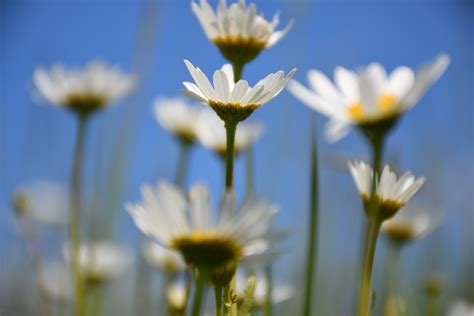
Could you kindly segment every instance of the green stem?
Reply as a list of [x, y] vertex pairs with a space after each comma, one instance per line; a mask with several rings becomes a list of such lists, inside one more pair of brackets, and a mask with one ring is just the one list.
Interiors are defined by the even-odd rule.
[[232, 304], [232, 299], [231, 295], [233, 286], [230, 284], [228, 284], [228, 285], [224, 287], [224, 291], [223, 295], [224, 299], [223, 314], [225, 316], [231, 316], [232, 314], [232, 309], [230, 304]]
[[264, 306], [264, 316], [272, 316], [273, 312], [272, 299], [273, 279], [272, 274], [272, 268], [270, 265], [266, 267], [264, 273], [265, 273], [266, 289], [266, 294]]
[[381, 221], [375, 218], [370, 218], [368, 226], [368, 234], [365, 247], [363, 260], [361, 277], [359, 287], [359, 296], [357, 314], [359, 316], [370, 316], [371, 310], [370, 298], [371, 292], [371, 281], [373, 264], [377, 240], [381, 225]]
[[237, 123], [232, 121], [225, 121], [226, 135], [226, 142], [227, 140], [226, 147], [226, 176], [225, 185], [226, 191], [231, 191], [233, 187], [233, 178], [234, 152], [235, 136], [237, 127]]
[[216, 312], [216, 316], [222, 316], [223, 314], [223, 306], [222, 302], [223, 294], [223, 289], [221, 286], [217, 286], [217, 284], [214, 288], [215, 298]]
[[232, 63], [234, 74], [234, 82], [236, 83], [241, 79], [243, 71], [244, 65], [243, 63]]
[[381, 172], [382, 161], [386, 135], [385, 134], [381, 134], [374, 137], [369, 138], [373, 154], [373, 176], [368, 210], [366, 210], [369, 217], [369, 222], [365, 232], [365, 244], [363, 255], [362, 269], [359, 282], [358, 303], [358, 316], [369, 316], [370, 314], [371, 301], [370, 297], [372, 270], [373, 263], [375, 252], [375, 248], [381, 224], [377, 214], [376, 193], [376, 188], [377, 178]]
[[87, 123], [87, 116], [81, 115], [79, 118], [79, 123], [74, 152], [71, 179], [70, 212], [69, 235], [72, 274], [73, 278], [75, 303], [74, 306], [74, 316], [84, 316], [85, 312], [84, 295], [84, 286], [81, 274], [79, 262], [80, 232], [80, 213], [81, 209], [80, 202], [80, 178], [81, 174], [82, 158], [85, 142]]
[[181, 140], [180, 143], [180, 150], [177, 167], [176, 171], [175, 182], [177, 186], [182, 188], [185, 182], [189, 164], [190, 157], [191, 143]]
[[193, 302], [191, 313], [192, 316], [198, 316], [200, 315], [204, 293], [206, 278], [202, 273], [202, 271], [199, 271], [197, 276], [196, 279], [196, 284]]
[[310, 214], [307, 258], [305, 279], [306, 279], [304, 299], [303, 315], [308, 316], [312, 315], [312, 310], [313, 292], [315, 280], [315, 273], [316, 269], [315, 266], [317, 259], [317, 225], [319, 208], [318, 203], [319, 199], [318, 178], [318, 165], [316, 127], [316, 115], [313, 113], [311, 128], [311, 160], [310, 183]]
[[255, 190], [254, 168], [253, 151], [251, 147], [250, 147], [245, 154], [246, 161], [246, 187], [245, 196], [244, 200], [247, 200], [254, 194]]

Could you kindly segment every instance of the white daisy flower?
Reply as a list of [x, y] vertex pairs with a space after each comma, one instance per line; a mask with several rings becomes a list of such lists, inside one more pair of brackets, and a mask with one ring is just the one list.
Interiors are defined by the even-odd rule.
[[70, 270], [64, 262], [56, 261], [51, 261], [40, 265], [38, 281], [39, 281], [39, 289], [49, 297], [56, 300], [63, 301], [71, 301], [73, 297], [73, 293], [71, 275]]
[[447, 316], [474, 316], [474, 305], [464, 301], [460, 300], [451, 305], [451, 306], [448, 311]]
[[185, 63], [195, 83], [187, 82], [183, 83], [185, 87], [184, 94], [198, 101], [209, 105], [218, 115], [225, 122], [230, 121], [237, 122], [242, 121], [248, 117], [252, 112], [278, 95], [297, 70], [295, 68], [286, 74], [282, 71], [270, 74], [258, 82], [254, 87], [250, 87], [246, 80], [240, 80], [234, 84], [234, 75], [232, 66], [228, 64], [224, 65], [221, 69], [214, 72], [212, 85], [204, 73], [199, 68], [195, 68], [187, 59]]
[[202, 108], [193, 106], [184, 99], [180, 97], [166, 98], [161, 97], [156, 100], [154, 108], [155, 117], [158, 122], [164, 129], [178, 137], [181, 140], [190, 143], [194, 142], [197, 138], [198, 120], [202, 111]]
[[233, 62], [244, 64], [252, 60], [263, 50], [272, 46], [281, 40], [288, 32], [292, 26], [292, 21], [282, 30], [277, 31], [276, 29], [279, 23], [279, 13], [276, 13], [271, 21], [267, 21], [262, 14], [257, 14], [256, 4], [251, 3], [247, 6], [244, 0], [232, 4], [228, 7], [225, 0], [220, 0], [215, 13], [207, 1], [208, 0], [201, 0], [199, 4], [192, 2], [192, 10], [198, 19], [207, 36], [220, 50], [224, 57]]
[[448, 55], [442, 53], [433, 61], [421, 67], [416, 73], [411, 69], [405, 66], [398, 67], [389, 76], [382, 65], [375, 63], [371, 64], [357, 73], [341, 67], [337, 67], [334, 72], [335, 85], [321, 72], [317, 70], [310, 70], [307, 75], [311, 90], [296, 81], [291, 81], [288, 85], [288, 90], [303, 103], [329, 117], [330, 121], [326, 128], [326, 136], [329, 141], [336, 141], [344, 136], [348, 132], [350, 125], [357, 125], [363, 128], [382, 128], [389, 129], [400, 115], [414, 106], [426, 92], [430, 86], [434, 84], [443, 73], [449, 65], [450, 59]]
[[[129, 267], [132, 262], [132, 259], [130, 251], [113, 242], [105, 241], [98, 241], [100, 242], [84, 243], [79, 246], [79, 265], [81, 269], [81, 273], [87, 281], [97, 283], [103, 282], [115, 278], [125, 271]], [[66, 260], [71, 260], [70, 256], [69, 247], [65, 246], [63, 249], [63, 254]]]
[[109, 66], [100, 61], [92, 61], [82, 69], [72, 68], [66, 68], [61, 64], [57, 64], [48, 70], [41, 67], [37, 68], [33, 75], [33, 80], [38, 95], [46, 101], [54, 105], [68, 108], [80, 114], [88, 114], [96, 110], [106, 106], [129, 94], [134, 89], [136, 81], [134, 77], [123, 73], [116, 66]]
[[186, 308], [188, 299], [188, 292], [185, 285], [181, 282], [177, 282], [172, 284], [166, 288], [166, 300], [168, 307], [170, 310], [172, 315], [179, 315], [183, 314]]
[[381, 231], [385, 234], [392, 240], [402, 243], [422, 238], [435, 229], [440, 223], [440, 214], [435, 214], [431, 211], [421, 206], [405, 206], [393, 217], [389, 219], [382, 224]]
[[[256, 307], [263, 307], [266, 301], [268, 292], [268, 285], [264, 273], [259, 269], [256, 274], [256, 288], [255, 288], [253, 305]], [[276, 284], [273, 284], [272, 291], [272, 304], [277, 304], [281, 303], [290, 299], [294, 296], [295, 292], [294, 288], [287, 284], [277, 282]], [[236, 277], [236, 291], [238, 299], [243, 300], [244, 296], [245, 287], [247, 283], [248, 276], [243, 272], [241, 270], [237, 270]]]
[[[380, 178], [376, 179], [376, 186], [375, 191], [378, 208], [378, 215], [383, 219], [387, 219], [391, 217], [402, 207], [406, 204], [415, 193], [419, 190], [427, 179], [423, 177], [417, 179], [408, 171], [397, 180], [397, 176], [393, 173], [387, 165], [383, 168]], [[348, 166], [360, 195], [363, 198], [365, 210], [368, 211], [372, 186], [373, 172], [372, 167], [364, 162], [360, 161], [358, 162], [350, 162]]]
[[186, 265], [182, 256], [178, 251], [171, 250], [162, 246], [154, 241], [148, 240], [143, 243], [142, 248], [142, 254], [145, 259], [151, 266], [163, 271], [164, 272], [170, 274], [175, 274], [186, 269]]
[[[226, 130], [222, 121], [214, 112], [206, 110], [201, 114], [197, 130], [198, 140], [204, 147], [213, 151], [219, 155], [225, 158], [227, 149]], [[234, 154], [236, 155], [247, 150], [260, 138], [263, 131], [263, 125], [260, 123], [244, 123], [239, 124], [239, 125], [236, 131], [234, 149]]]
[[230, 266], [235, 266], [248, 255], [254, 254], [253, 244], [267, 239], [272, 221], [277, 211], [275, 207], [263, 201], [251, 201], [244, 204], [239, 211], [235, 210], [233, 195], [227, 193], [221, 205], [216, 221], [212, 221], [210, 195], [206, 187], [202, 185], [196, 185], [189, 191], [189, 198], [178, 188], [166, 182], [159, 182], [155, 188], [149, 185], [142, 186], [142, 202], [134, 204], [127, 203], [126, 208], [141, 231], [162, 245], [181, 252], [186, 262], [191, 265], [200, 269], [211, 271]]
[[16, 211], [21, 215], [30, 216], [32, 219], [41, 223], [50, 224], [63, 224], [67, 223], [69, 206], [68, 205], [68, 192], [64, 186], [58, 183], [47, 181], [34, 181], [18, 188], [13, 195], [13, 203]]

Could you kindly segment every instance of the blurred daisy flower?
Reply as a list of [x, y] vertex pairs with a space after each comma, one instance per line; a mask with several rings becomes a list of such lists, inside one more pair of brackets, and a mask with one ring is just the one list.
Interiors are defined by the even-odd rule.
[[[206, 110], [201, 114], [198, 125], [197, 132], [199, 142], [206, 148], [216, 153], [225, 159], [226, 155], [226, 146], [227, 142], [226, 137], [226, 130], [222, 121], [211, 111]], [[238, 126], [235, 137], [234, 154], [236, 156], [242, 152], [244, 152], [248, 149], [261, 137], [263, 130], [263, 125], [260, 123], [246, 123], [244, 122]]]
[[329, 117], [330, 121], [326, 128], [326, 136], [329, 141], [336, 141], [346, 135], [351, 125], [357, 125], [366, 133], [373, 133], [373, 130], [385, 132], [389, 130], [396, 122], [400, 115], [413, 107], [444, 72], [450, 63], [449, 55], [441, 54], [433, 61], [424, 65], [415, 73], [411, 68], [405, 66], [397, 67], [389, 76], [382, 65], [375, 63], [371, 64], [357, 73], [342, 67], [337, 67], [334, 72], [335, 86], [321, 71], [311, 69], [308, 73], [308, 79], [311, 89], [305, 87], [297, 81], [291, 81], [288, 85], [288, 90], [298, 99], [313, 109]]
[[[216, 271], [228, 270], [228, 276], [232, 276], [238, 263], [248, 256], [254, 255], [254, 243], [268, 242], [268, 249], [272, 241], [267, 239], [273, 219], [277, 212], [276, 207], [261, 200], [247, 201], [237, 212], [233, 195], [229, 193], [224, 196], [216, 221], [211, 220], [211, 204], [209, 190], [203, 185], [194, 185], [189, 192], [189, 198], [178, 188], [166, 182], [159, 182], [155, 188], [149, 185], [142, 186], [142, 200], [139, 204], [127, 203], [126, 207], [139, 229], [144, 233], [166, 247], [181, 252], [187, 264], [209, 273]], [[259, 248], [260, 253], [266, 250]]]
[[471, 304], [464, 301], [458, 301], [451, 305], [451, 306], [448, 310], [447, 316], [474, 316], [474, 305]]
[[158, 269], [168, 274], [175, 274], [179, 272], [184, 271], [186, 267], [184, 260], [181, 254], [177, 251], [171, 250], [162, 246], [156, 242], [149, 240], [145, 240], [142, 245], [142, 253], [147, 263], [153, 267]]
[[155, 101], [154, 109], [155, 117], [159, 124], [166, 130], [175, 136], [181, 141], [188, 143], [192, 143], [197, 139], [198, 119], [203, 109], [192, 105], [184, 99], [180, 97], [167, 98], [161, 97]]
[[87, 115], [110, 104], [127, 95], [134, 89], [136, 82], [135, 78], [120, 71], [117, 67], [107, 65], [100, 61], [92, 61], [82, 69], [76, 68], [67, 68], [61, 64], [57, 64], [53, 66], [48, 70], [42, 67], [37, 68], [34, 72], [33, 77], [33, 82], [36, 88], [37, 95], [46, 101], [54, 105], [67, 108], [81, 115]]
[[404, 207], [393, 217], [389, 219], [382, 224], [381, 231], [391, 240], [401, 244], [418, 239], [422, 238], [435, 229], [440, 223], [440, 215], [420, 206], [411, 206], [409, 205]]
[[39, 270], [39, 287], [42, 292], [47, 296], [52, 299], [60, 301], [71, 301], [73, 297], [71, 274], [68, 266], [64, 262], [58, 261], [51, 261], [40, 265]]
[[296, 71], [296, 69], [291, 70], [287, 75], [282, 71], [270, 74], [266, 77], [258, 82], [254, 87], [250, 87], [246, 80], [240, 80], [234, 84], [234, 73], [232, 67], [228, 64], [224, 65], [221, 69], [214, 72], [212, 85], [204, 73], [199, 68], [195, 68], [187, 59], [185, 63], [195, 83], [187, 82], [183, 83], [185, 87], [184, 94], [198, 101], [209, 105], [224, 122], [235, 124], [246, 119], [259, 107], [278, 95]]
[[207, 1], [208, 0], [201, 0], [199, 4], [192, 1], [192, 10], [198, 19], [207, 37], [217, 46], [224, 57], [233, 63], [240, 64], [244, 64], [249, 62], [258, 56], [261, 51], [272, 46], [281, 40], [288, 32], [292, 25], [292, 21], [282, 30], [276, 30], [279, 23], [279, 13], [276, 13], [271, 21], [267, 21], [262, 14], [258, 14], [255, 3], [246, 4], [244, 0], [234, 3], [227, 7], [226, 0], [220, 0], [215, 13]]
[[186, 308], [188, 300], [188, 295], [186, 287], [183, 283], [179, 282], [175, 282], [166, 288], [166, 300], [170, 315], [184, 315]]
[[[423, 177], [417, 179], [409, 172], [407, 172], [399, 178], [393, 173], [386, 164], [379, 179], [376, 179], [375, 186], [375, 191], [378, 213], [376, 214], [380, 219], [385, 220], [391, 217], [410, 200], [411, 197], [419, 190], [427, 179]], [[375, 214], [370, 214], [369, 206], [374, 172], [371, 166], [364, 162], [360, 161], [358, 162], [350, 162], [348, 166], [360, 195], [363, 200], [366, 213], [371, 217]]]
[[[86, 280], [91, 283], [101, 283], [115, 278], [125, 271], [126, 268], [129, 267], [132, 261], [131, 253], [126, 249], [113, 242], [105, 241], [97, 241], [99, 242], [83, 243], [81, 244], [79, 250], [79, 264], [81, 268], [81, 273]], [[69, 247], [64, 247], [63, 250], [64, 257], [68, 260], [70, 260]]]
[[15, 211], [22, 216], [28, 216], [32, 219], [38, 222], [48, 224], [66, 224], [68, 217], [68, 192], [64, 186], [58, 183], [47, 181], [34, 181], [18, 188], [13, 194], [12, 201]]

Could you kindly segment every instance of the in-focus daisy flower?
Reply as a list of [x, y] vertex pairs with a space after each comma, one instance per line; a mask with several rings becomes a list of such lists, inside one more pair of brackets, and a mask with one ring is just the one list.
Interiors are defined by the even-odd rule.
[[[132, 261], [131, 252], [115, 243], [107, 241], [99, 241], [101, 242], [85, 243], [81, 244], [79, 250], [79, 263], [82, 275], [86, 281], [93, 283], [101, 283], [115, 278], [125, 271], [127, 267], [129, 267]], [[63, 251], [64, 257], [68, 260], [70, 260], [69, 248], [64, 246]]]
[[315, 110], [329, 117], [330, 121], [326, 128], [326, 136], [329, 141], [335, 141], [345, 136], [351, 125], [357, 125], [366, 133], [373, 133], [374, 129], [379, 132], [386, 132], [393, 126], [401, 114], [413, 107], [444, 72], [449, 64], [450, 60], [449, 55], [441, 54], [433, 61], [422, 66], [416, 73], [407, 66], [397, 67], [389, 76], [382, 65], [375, 63], [371, 64], [357, 73], [342, 67], [337, 67], [334, 72], [335, 85], [321, 72], [317, 70], [310, 70], [307, 75], [311, 90], [296, 81], [291, 81], [288, 85], [288, 90], [298, 99]]
[[398, 180], [396, 175], [391, 171], [387, 164], [384, 168], [380, 177], [376, 179], [375, 188], [375, 193], [377, 205], [377, 214], [370, 214], [369, 208], [373, 177], [374, 173], [371, 166], [364, 162], [361, 161], [357, 162], [350, 162], [348, 166], [358, 191], [362, 198], [364, 203], [364, 208], [369, 217], [376, 216], [381, 219], [385, 220], [391, 217], [410, 200], [411, 197], [419, 190], [427, 179], [423, 177], [416, 179], [410, 172], [406, 172]]
[[460, 300], [451, 305], [451, 306], [448, 311], [447, 315], [450, 316], [474, 316], [474, 305]]
[[[255, 287], [253, 306], [258, 308], [264, 306], [267, 298], [268, 292], [268, 285], [263, 272], [259, 270], [256, 274], [256, 289]], [[295, 292], [294, 288], [287, 284], [277, 282], [277, 283], [272, 286], [271, 290], [272, 300], [272, 304], [277, 304], [281, 303], [290, 299], [294, 296]], [[236, 278], [236, 293], [238, 300], [242, 301], [244, 297], [244, 292], [248, 277], [245, 272], [237, 269]]]
[[404, 207], [393, 217], [389, 219], [382, 224], [381, 231], [394, 242], [400, 243], [404, 243], [424, 237], [436, 228], [440, 222], [440, 215], [420, 206], [413, 207], [409, 205]]
[[51, 261], [40, 265], [39, 270], [39, 287], [42, 292], [47, 296], [52, 299], [60, 301], [71, 301], [73, 297], [71, 274], [68, 267], [64, 262], [58, 261]]
[[235, 204], [231, 193], [226, 194], [220, 208], [217, 220], [212, 221], [210, 195], [208, 189], [202, 185], [196, 185], [189, 191], [189, 198], [178, 188], [165, 182], [159, 182], [155, 188], [146, 184], [142, 188], [142, 201], [136, 204], [128, 203], [126, 207], [139, 229], [162, 245], [180, 252], [188, 264], [201, 270], [211, 272], [224, 268], [235, 269], [237, 264], [253, 251], [253, 244], [266, 240], [273, 219], [277, 211], [275, 207], [262, 200], [246, 202], [239, 211], [235, 211]]
[[33, 77], [33, 81], [39, 96], [48, 102], [54, 105], [67, 108], [81, 115], [87, 115], [114, 102], [130, 93], [135, 88], [135, 81], [134, 77], [123, 73], [117, 67], [107, 65], [100, 61], [92, 61], [82, 69], [74, 68], [67, 68], [60, 64], [56, 64], [48, 70], [41, 67], [35, 70]]
[[12, 201], [16, 212], [21, 215], [31, 217], [32, 219], [41, 223], [50, 224], [64, 224], [67, 222], [68, 200], [68, 192], [64, 186], [58, 183], [47, 181], [34, 181], [18, 188], [13, 194]]
[[[204, 147], [213, 151], [225, 159], [227, 147], [226, 130], [222, 121], [211, 111], [205, 110], [201, 115], [199, 121], [197, 132], [198, 136], [198, 140]], [[245, 151], [251, 147], [261, 136], [263, 129], [263, 125], [259, 123], [244, 123], [246, 122], [240, 124], [236, 131], [234, 149], [234, 155], [236, 156], [240, 153]]]
[[251, 3], [247, 6], [244, 0], [234, 3], [227, 7], [226, 0], [220, 0], [215, 13], [207, 1], [208, 0], [201, 0], [199, 4], [192, 2], [192, 10], [198, 19], [208, 38], [217, 46], [224, 57], [233, 63], [242, 65], [249, 62], [258, 56], [261, 51], [272, 46], [281, 40], [285, 36], [292, 26], [292, 21], [282, 30], [276, 30], [279, 23], [279, 13], [276, 13], [271, 21], [267, 21], [262, 14], [257, 14], [256, 4]]
[[155, 102], [154, 111], [156, 119], [163, 128], [177, 137], [182, 141], [188, 143], [193, 143], [197, 137], [197, 127], [200, 115], [203, 110], [201, 107], [192, 106], [191, 104], [184, 99], [180, 97], [166, 98], [162, 97], [157, 99]]
[[184, 260], [181, 254], [177, 251], [171, 250], [151, 240], [148, 240], [143, 243], [142, 248], [142, 254], [145, 259], [151, 266], [156, 268], [168, 274], [175, 274], [179, 272], [184, 271], [186, 267]]
[[296, 71], [296, 69], [291, 70], [287, 75], [282, 71], [270, 74], [266, 77], [258, 82], [254, 87], [250, 87], [246, 80], [240, 80], [234, 84], [234, 75], [232, 67], [228, 64], [224, 65], [221, 69], [214, 72], [213, 79], [213, 85], [199, 68], [195, 68], [187, 59], [185, 63], [195, 83], [187, 82], [183, 83], [185, 87], [184, 94], [198, 101], [209, 105], [226, 124], [235, 124], [246, 119], [255, 110], [278, 95]]

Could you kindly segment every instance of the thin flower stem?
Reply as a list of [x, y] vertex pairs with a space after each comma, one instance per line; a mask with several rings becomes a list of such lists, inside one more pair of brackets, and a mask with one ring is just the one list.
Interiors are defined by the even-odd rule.
[[245, 152], [245, 156], [246, 160], [245, 159], [246, 167], [246, 185], [245, 196], [244, 200], [248, 200], [255, 192], [255, 178], [254, 165], [253, 150], [251, 147]]
[[312, 315], [312, 310], [313, 292], [315, 280], [315, 276], [317, 257], [317, 227], [319, 208], [318, 168], [317, 143], [316, 132], [317, 134], [316, 125], [316, 116], [314, 113], [312, 117], [311, 134], [311, 160], [310, 183], [310, 216], [308, 240], [308, 245], [305, 280], [306, 278], [303, 311], [303, 315], [308, 316]]
[[365, 232], [363, 259], [359, 283], [357, 314], [359, 316], [369, 316], [371, 308], [371, 299], [370, 295], [371, 289], [371, 284], [372, 270], [376, 244], [382, 222], [379, 219], [377, 214], [376, 195], [376, 189], [377, 179], [380, 174], [386, 135], [382, 134], [370, 139], [373, 155], [373, 174], [370, 198], [369, 203], [369, 208], [367, 212], [369, 216], [369, 222]]
[[200, 270], [196, 278], [196, 285], [194, 295], [193, 303], [191, 313], [192, 316], [200, 316], [200, 315], [202, 304], [203, 299], [206, 280], [206, 278]]
[[216, 316], [222, 316], [223, 314], [223, 306], [222, 302], [223, 296], [223, 289], [221, 286], [217, 286], [217, 284], [214, 288], [215, 299], [216, 311]]
[[225, 185], [226, 191], [231, 191], [233, 187], [233, 183], [234, 149], [235, 137], [237, 126], [237, 122], [227, 121], [225, 122], [227, 146], [226, 155], [226, 176]]
[[180, 143], [180, 150], [177, 167], [176, 171], [175, 182], [177, 186], [182, 188], [183, 187], [185, 182], [189, 164], [190, 159], [191, 143], [181, 140]]
[[271, 264], [264, 269], [266, 282], [266, 293], [264, 309], [264, 316], [272, 316], [273, 312], [272, 299], [273, 280], [272, 269]]
[[243, 63], [232, 63], [234, 75], [234, 82], [236, 83], [241, 79], [243, 71], [244, 65]]
[[86, 132], [88, 117], [84, 115], [79, 115], [79, 123], [74, 152], [71, 179], [70, 214], [69, 233], [69, 237], [71, 258], [71, 262], [73, 277], [75, 302], [74, 307], [74, 316], [84, 316], [85, 310], [84, 286], [81, 274], [79, 262], [80, 228], [80, 214], [81, 210], [80, 201], [80, 181], [82, 161], [82, 157], [84, 148]]
[[374, 218], [370, 218], [368, 226], [368, 238], [366, 241], [366, 246], [363, 261], [363, 268], [359, 288], [359, 297], [358, 314], [356, 315], [363, 316], [370, 316], [371, 312], [370, 296], [371, 292], [371, 280], [374, 256], [376, 247], [377, 239], [380, 229], [381, 225], [381, 221]]

